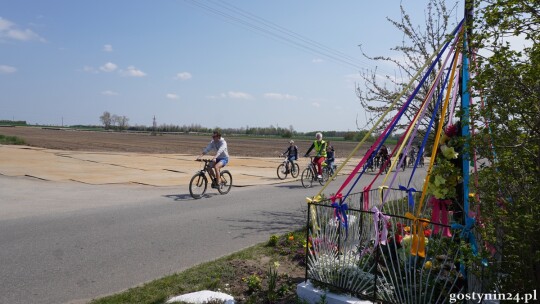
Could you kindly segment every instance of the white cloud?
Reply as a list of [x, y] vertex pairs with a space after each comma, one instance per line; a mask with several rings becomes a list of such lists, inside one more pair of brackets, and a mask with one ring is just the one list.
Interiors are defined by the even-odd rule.
[[315, 64], [320, 63], [324, 62], [324, 60], [319, 58], [314, 58], [312, 61], [312, 63], [317, 63]]
[[5, 65], [0, 65], [0, 74], [9, 74], [14, 73], [18, 70], [14, 67]]
[[110, 96], [117, 96], [120, 94], [118, 93], [110, 90], [107, 90], [100, 93], [103, 95]]
[[321, 103], [315, 102], [314, 101], [311, 105], [316, 108], [320, 108], [321, 105], [319, 104]]
[[298, 97], [293, 95], [277, 93], [265, 93], [264, 96], [266, 99], [279, 100], [292, 100], [290, 101], [298, 100]]
[[227, 97], [233, 99], [241, 99], [248, 100], [253, 98], [250, 94], [242, 92], [238, 92], [230, 91], [227, 93]]
[[92, 73], [98, 73], [98, 72], [94, 67], [88, 66], [84, 66], [82, 70], [83, 72]]
[[121, 74], [125, 76], [132, 77], [143, 77], [147, 74], [133, 66], [129, 66], [126, 70], [121, 71]]
[[37, 34], [32, 31], [28, 29], [23, 29], [19, 27], [14, 23], [4, 18], [0, 17], [0, 40], [5, 39], [23, 41], [38, 41], [45, 42], [45, 40]]
[[218, 95], [207, 96], [208, 99], [236, 99], [249, 100], [254, 98], [250, 95], [250, 94], [242, 92], [238, 92], [230, 91], [226, 93], [222, 93]]
[[188, 72], [181, 72], [176, 75], [175, 79], [182, 80], [188, 80], [192, 78], [192, 74]]
[[172, 100], [176, 99], [179, 99], [179, 96], [175, 94], [171, 93], [167, 93], [169, 94], [166, 94], [166, 98], [169, 99], [174, 99]]
[[108, 44], [107, 44], [103, 46], [103, 51], [106, 52], [113, 52], [113, 49], [112, 45]]
[[113, 72], [118, 68], [116, 64], [109, 62], [107, 62], [107, 63], [100, 67], [99, 69], [104, 72]]

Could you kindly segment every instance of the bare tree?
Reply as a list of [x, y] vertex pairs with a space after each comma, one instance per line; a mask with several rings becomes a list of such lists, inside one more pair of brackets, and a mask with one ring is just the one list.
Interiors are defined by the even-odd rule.
[[[430, 0], [425, 11], [425, 22], [423, 26], [414, 24], [404, 7], [400, 4], [401, 14], [401, 20], [386, 19], [398, 30], [404, 35], [400, 44], [390, 49], [399, 53], [397, 56], [370, 56], [360, 47], [364, 56], [369, 60], [393, 65], [396, 69], [394, 75], [381, 75], [377, 68], [373, 70], [366, 70], [360, 73], [364, 83], [356, 85], [356, 93], [364, 110], [371, 115], [371, 121], [379, 119], [392, 103], [398, 98], [400, 93], [405, 89], [412, 78], [447, 40], [447, 36], [459, 22], [451, 22], [451, 16], [456, 14], [457, 3], [449, 10], [444, 0]], [[398, 128], [403, 127], [409, 123], [413, 118], [414, 113], [418, 112], [422, 102], [427, 95], [436, 74], [441, 69], [441, 61], [423, 85], [409, 107], [410, 111], [405, 112], [406, 122], [399, 124]], [[406, 95], [401, 97], [396, 106], [396, 111], [404, 104], [412, 91], [413, 87]], [[430, 118], [426, 118], [420, 123], [427, 125]], [[387, 118], [382, 122], [386, 126], [391, 118]], [[432, 103], [427, 111], [435, 111]], [[366, 127], [357, 125], [358, 129], [363, 129]]]
[[102, 116], [100, 116], [100, 120], [104, 126], [105, 129], [110, 129], [110, 128], [112, 124], [112, 120], [111, 115], [108, 111], [104, 111], [106, 112], [103, 112]]
[[113, 125], [117, 126], [119, 130], [123, 130], [127, 129], [128, 125], [129, 118], [128, 118], [125, 116], [119, 116], [115, 114], [113, 114], [111, 120]]

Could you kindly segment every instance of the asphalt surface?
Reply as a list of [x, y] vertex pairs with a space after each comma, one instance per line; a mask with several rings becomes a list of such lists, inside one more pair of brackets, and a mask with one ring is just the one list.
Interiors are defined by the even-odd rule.
[[[85, 303], [94, 298], [118, 292], [143, 283], [237, 251], [268, 239], [270, 235], [284, 233], [303, 226], [306, 220], [305, 196], [314, 196], [322, 186], [304, 190], [299, 181], [268, 185], [268, 177], [261, 178], [264, 184], [233, 188], [228, 195], [220, 195], [212, 188], [204, 199], [195, 200], [190, 197], [187, 185], [158, 187], [138, 184], [104, 184], [96, 185], [70, 181], [50, 181], [24, 175], [8, 176], [1, 171], [10, 164], [0, 162], [0, 237], [0, 303]], [[344, 180], [342, 175], [324, 193], [334, 193]], [[416, 178], [415, 185], [418, 189], [425, 171], [421, 170]], [[361, 190], [365, 182], [360, 182], [356, 188]], [[410, 168], [403, 174], [410, 174]]]

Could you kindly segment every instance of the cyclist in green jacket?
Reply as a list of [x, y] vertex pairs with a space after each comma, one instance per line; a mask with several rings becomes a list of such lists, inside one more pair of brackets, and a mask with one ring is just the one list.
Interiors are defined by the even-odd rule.
[[318, 132], [317, 134], [316, 132], [316, 139], [305, 154], [305, 157], [308, 157], [311, 151], [314, 149], [317, 154], [316, 155], [313, 160], [313, 162], [317, 167], [317, 174], [318, 174], [317, 178], [320, 179], [322, 178], [322, 164], [325, 160], [327, 156], [327, 143], [321, 138], [323, 137], [322, 133]]

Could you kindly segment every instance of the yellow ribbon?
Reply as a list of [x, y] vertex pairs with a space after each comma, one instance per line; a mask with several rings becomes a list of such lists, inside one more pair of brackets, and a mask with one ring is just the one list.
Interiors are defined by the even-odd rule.
[[426, 257], [425, 247], [426, 239], [425, 241], [424, 229], [423, 225], [424, 225], [423, 219], [415, 217], [412, 213], [408, 212], [405, 215], [405, 217], [413, 221], [412, 227], [412, 235], [413, 233], [412, 239], [411, 254], [416, 256], [417, 255], [421, 257]]
[[385, 189], [389, 189], [389, 187], [387, 186], [380, 186], [378, 187], [380, 196], [381, 207], [383, 203], [384, 188]]
[[316, 208], [313, 208], [310, 213], [310, 208], [311, 208], [310, 204], [315, 203], [319, 203], [322, 199], [321, 195], [316, 195], [316, 196], [312, 198], [310, 197], [306, 197], [306, 201], [308, 204], [308, 211], [310, 214], [310, 220], [312, 224], [312, 229], [315, 230], [319, 230], [319, 227], [317, 221], [317, 215]]

